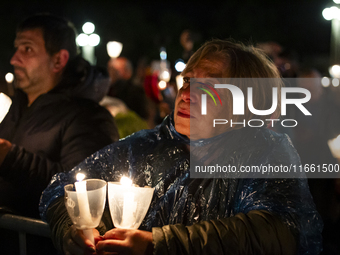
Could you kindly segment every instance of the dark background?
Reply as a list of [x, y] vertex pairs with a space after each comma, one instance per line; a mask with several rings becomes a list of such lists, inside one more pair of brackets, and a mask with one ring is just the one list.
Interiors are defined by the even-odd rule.
[[[287, 50], [292, 50], [296, 52], [301, 65], [317, 68], [322, 75], [329, 76], [328, 72], [330, 51], [331, 23], [322, 17], [322, 10], [335, 4], [330, 0], [230, 0], [218, 1], [214, 0], [198, 1], [161, 1], [132, 3], [127, 0], [118, 1], [114, 0], [86, 0], [78, 1], [72, 0], [46, 1], [1, 0], [0, 5], [0, 86], [4, 81], [5, 74], [13, 70], [9, 62], [14, 51], [13, 44], [17, 24], [27, 16], [40, 12], [47, 12], [66, 17], [74, 23], [79, 33], [83, 24], [88, 21], [93, 22], [96, 27], [95, 33], [100, 34], [101, 42], [96, 48], [97, 65], [105, 67], [109, 58], [106, 51], [106, 42], [114, 40], [123, 42], [123, 50], [121, 54], [131, 60], [135, 67], [140, 59], [145, 59], [149, 61], [159, 59], [159, 52], [161, 47], [166, 47], [169, 60], [173, 66], [176, 60], [182, 57], [183, 51], [179, 38], [184, 29], [190, 29], [195, 36], [194, 51], [204, 42], [212, 38], [232, 38], [247, 43], [255, 44], [268, 41], [275, 41]], [[329, 179], [323, 179], [311, 186], [314, 191], [316, 203], [323, 211], [325, 225], [324, 240], [325, 254], [339, 254], [340, 202], [340, 181]], [[327, 95], [332, 95], [334, 100], [324, 99], [325, 103], [330, 103], [327, 109], [336, 117], [336, 134], [338, 134], [340, 105], [339, 106], [339, 86], [337, 95], [330, 87]], [[328, 122], [315, 118], [314, 124], [309, 126], [313, 128], [322, 124], [330, 126]], [[319, 155], [322, 150], [320, 146], [305, 144]], [[329, 114], [325, 110], [319, 112], [325, 119]], [[327, 140], [322, 140], [324, 147]]]
[[212, 38], [232, 38], [246, 43], [250, 42], [255, 44], [266, 41], [276, 41], [286, 49], [295, 50], [298, 54], [300, 62], [309, 64], [319, 69], [324, 75], [328, 75], [331, 22], [325, 20], [322, 16], [322, 9], [335, 4], [330, 0], [287, 0], [283, 1], [269, 0], [254, 0], [238, 1], [234, 0], [222, 1], [194, 1], [172, 2], [162, 1], [132, 3], [128, 1], [103, 0], [89, 1], [30, 1], [8, 0], [0, 2], [0, 32], [1, 36], [0, 49], [0, 77], [12, 70], [9, 61], [13, 53], [13, 41], [15, 37], [15, 29], [18, 22], [27, 16], [39, 12], [48, 12], [66, 17], [72, 21], [80, 34], [82, 25], [87, 21], [93, 22], [96, 27], [95, 33], [100, 34], [101, 42], [96, 48], [97, 64], [105, 67], [109, 57], [106, 51], [106, 43], [111, 40], [116, 40], [123, 43], [123, 50], [121, 56], [128, 57], [135, 66], [140, 58], [145, 57], [149, 60], [159, 59], [159, 47], [166, 47], [169, 59], [173, 65], [176, 59], [180, 58], [183, 50], [179, 42], [179, 36], [184, 29], [191, 29], [196, 35], [195, 49], [205, 41]]

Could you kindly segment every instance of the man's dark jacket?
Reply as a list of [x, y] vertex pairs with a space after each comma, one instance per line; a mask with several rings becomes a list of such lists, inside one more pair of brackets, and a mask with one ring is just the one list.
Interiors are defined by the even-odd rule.
[[103, 85], [104, 79], [91, 67], [85, 62], [80, 60], [81, 68], [78, 64], [78, 71], [72, 72], [70, 68], [65, 74], [68, 78], [51, 91], [38, 97], [31, 106], [27, 107], [28, 102], [26, 94], [20, 90], [16, 91], [11, 108], [0, 126], [0, 138], [9, 140], [13, 145], [0, 168], [0, 207], [8, 209], [13, 212], [32, 217], [39, 217], [38, 206], [40, 196], [54, 174], [70, 170], [85, 158], [106, 145], [118, 140], [118, 133], [112, 117], [108, 111], [97, 104], [99, 93], [104, 94], [97, 89]]

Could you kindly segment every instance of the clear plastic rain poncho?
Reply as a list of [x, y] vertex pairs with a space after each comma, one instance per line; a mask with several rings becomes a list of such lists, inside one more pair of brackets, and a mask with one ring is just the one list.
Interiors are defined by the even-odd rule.
[[[81, 171], [88, 178], [99, 178], [108, 181], [119, 181], [123, 175], [128, 176], [138, 185], [155, 187], [155, 192], [148, 212], [140, 228], [145, 230], [170, 224], [180, 223], [190, 225], [203, 220], [217, 219], [233, 216], [240, 212], [246, 213], [252, 210], [266, 210], [276, 214], [294, 233], [298, 233], [299, 254], [318, 254], [321, 249], [321, 240], [322, 222], [316, 210], [305, 178], [288, 179], [216, 178], [194, 179], [190, 177], [189, 160], [190, 162], [189, 139], [176, 132], [173, 123], [173, 117], [169, 116], [159, 126], [152, 130], [144, 130], [110, 145], [93, 154], [80, 164], [67, 173], [60, 173], [54, 176], [50, 184], [41, 196], [40, 211], [42, 218], [46, 220], [47, 207], [58, 197], [64, 196], [64, 185], [76, 182], [76, 174]], [[265, 128], [243, 128], [238, 130], [231, 131], [212, 138], [191, 143], [191, 147], [199, 147], [218, 141], [230, 144], [225, 151], [225, 157], [236, 166], [252, 163], [256, 164], [272, 162], [300, 164], [298, 155], [285, 135], [279, 135]], [[248, 139], [252, 137], [257, 139]]]

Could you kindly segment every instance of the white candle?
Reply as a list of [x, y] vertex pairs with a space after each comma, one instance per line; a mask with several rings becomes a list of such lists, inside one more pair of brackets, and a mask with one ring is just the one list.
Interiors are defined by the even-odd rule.
[[[135, 203], [134, 200], [134, 193], [132, 192], [126, 191], [124, 195], [123, 208], [122, 220], [122, 224], [121, 225], [128, 228], [132, 227], [135, 222], [135, 218], [134, 216], [137, 205], [136, 201]], [[128, 178], [123, 176], [121, 179], [121, 183], [123, 186], [130, 187], [132, 186], [132, 180], [131, 180]]]
[[[82, 224], [80, 224], [85, 226], [84, 227], [92, 222], [92, 218], [90, 212], [86, 186], [86, 181], [83, 181], [85, 175], [81, 173], [78, 173], [76, 177], [77, 178], [77, 182], [75, 182], [75, 187], [77, 194], [78, 203], [79, 209], [79, 215], [81, 219]], [[83, 231], [84, 235], [93, 243], [94, 243], [94, 239], [92, 229], [86, 229], [84, 230]], [[80, 227], [83, 228], [82, 226]]]
[[0, 93], [0, 124], [4, 118], [7, 114], [12, 103], [12, 101], [8, 96], [3, 93]]

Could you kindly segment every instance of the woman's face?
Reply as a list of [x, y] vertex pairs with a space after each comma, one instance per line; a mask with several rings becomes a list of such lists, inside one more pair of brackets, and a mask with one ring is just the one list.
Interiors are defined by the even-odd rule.
[[212, 99], [208, 95], [207, 100], [207, 115], [201, 115], [201, 95], [206, 93], [202, 90], [197, 88], [200, 86], [197, 84], [190, 84], [190, 78], [207, 78], [203, 80], [213, 86], [215, 83], [219, 83], [213, 78], [222, 78], [225, 68], [225, 67], [220, 61], [201, 60], [198, 66], [191, 71], [184, 74], [184, 83], [182, 88], [180, 89], [175, 102], [174, 119], [176, 131], [186, 136], [193, 140], [210, 138], [227, 131], [227, 125], [217, 125], [213, 128], [213, 120], [216, 119], [227, 118], [228, 112], [226, 108], [220, 104], [215, 105]]

